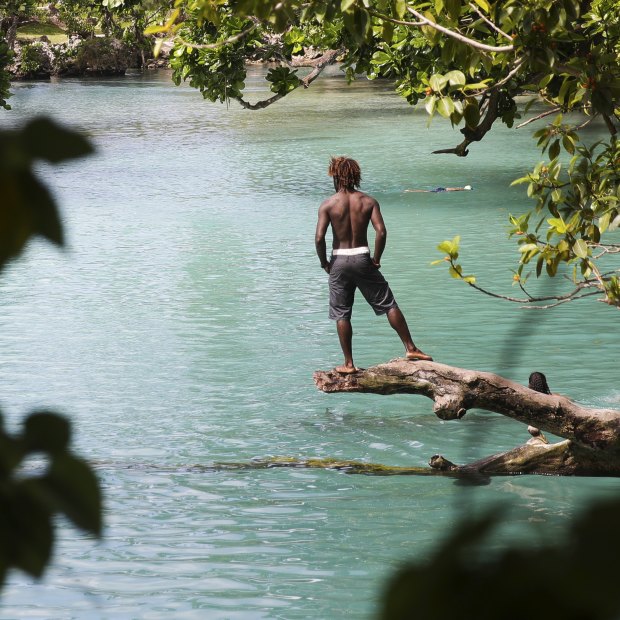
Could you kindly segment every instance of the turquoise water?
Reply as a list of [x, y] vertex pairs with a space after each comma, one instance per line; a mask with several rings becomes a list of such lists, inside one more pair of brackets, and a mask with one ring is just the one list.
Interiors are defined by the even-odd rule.
[[[2, 123], [9, 126], [40, 112], [89, 131], [98, 153], [85, 162], [40, 168], [61, 203], [68, 239], [65, 252], [36, 241], [0, 278], [0, 404], [13, 429], [30, 410], [43, 406], [68, 414], [74, 423], [76, 450], [93, 463], [104, 487], [106, 528], [103, 540], [96, 542], [62, 523], [53, 564], [40, 583], [14, 572], [2, 598], [1, 618], [263, 618], [302, 619], [373, 618], [386, 577], [406, 558], [424, 559], [461, 516], [500, 503], [510, 505], [509, 520], [493, 544], [556, 537], [590, 498], [616, 493], [617, 480], [520, 477], [494, 479], [488, 486], [471, 489], [440, 478], [355, 476], [333, 471], [283, 469], [212, 472], [193, 466], [271, 456], [328, 457], [421, 467], [437, 452], [460, 464], [516, 445], [529, 438], [523, 425], [490, 413], [472, 411], [461, 421], [442, 422], [433, 415], [431, 401], [416, 396], [326, 395], [315, 390], [311, 372], [341, 363], [334, 325], [328, 321], [326, 279], [313, 250], [317, 205], [332, 191], [326, 168], [330, 154], [347, 154], [361, 161], [365, 190], [379, 198], [390, 235], [382, 267], [409, 322], [417, 344], [445, 364], [492, 371], [524, 383], [532, 369], [546, 372], [552, 389], [592, 406], [620, 407], [617, 367], [618, 335], [614, 310], [588, 300], [537, 313], [484, 297], [450, 278], [443, 266], [432, 267], [438, 241], [461, 234], [464, 269], [494, 290], [512, 294], [510, 270], [517, 255], [505, 234], [508, 215], [528, 208], [521, 189], [508, 187], [511, 179], [523, 175], [532, 158], [531, 126], [517, 132], [499, 128], [465, 158], [429, 155], [430, 151], [456, 145], [461, 135], [438, 120], [428, 128], [425, 113], [410, 109], [383, 84], [360, 82], [348, 87], [337, 75], [258, 113], [206, 103], [189, 87], [174, 88], [165, 72], [119, 79], [19, 84]], [[356, 363], [366, 367], [402, 354], [399, 342], [385, 321], [359, 302], [354, 313]], [[476, 190], [452, 194], [406, 194], [403, 188], [468, 184]], [[259, 68], [249, 80], [260, 96]]]

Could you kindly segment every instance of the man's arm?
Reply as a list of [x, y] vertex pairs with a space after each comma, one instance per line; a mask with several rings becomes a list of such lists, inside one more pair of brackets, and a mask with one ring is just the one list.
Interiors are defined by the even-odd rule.
[[370, 221], [375, 231], [375, 241], [374, 254], [372, 260], [378, 269], [380, 266], [380, 260], [386, 245], [387, 235], [387, 231], [382, 216], [379, 205], [375, 200], [374, 203]]
[[325, 203], [323, 203], [319, 209], [315, 238], [315, 246], [317, 255], [320, 261], [321, 266], [328, 274], [330, 267], [328, 259], [327, 261], [326, 241], [325, 236], [330, 223], [329, 215]]

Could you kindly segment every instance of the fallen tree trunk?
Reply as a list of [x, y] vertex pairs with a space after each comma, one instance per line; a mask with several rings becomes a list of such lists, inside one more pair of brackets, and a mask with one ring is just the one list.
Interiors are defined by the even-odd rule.
[[386, 395], [400, 393], [423, 395], [433, 400], [435, 414], [443, 420], [461, 419], [469, 409], [476, 408], [499, 413], [569, 440], [550, 445], [541, 439], [530, 440], [527, 444], [503, 453], [494, 455], [468, 465], [458, 466], [437, 455], [431, 458], [430, 465], [437, 470], [466, 473], [475, 472], [490, 474], [533, 473], [539, 474], [620, 476], [620, 411], [608, 409], [596, 409], [583, 407], [563, 396], [542, 394], [492, 373], [463, 369], [432, 362], [414, 362], [398, 359], [346, 376], [334, 371], [318, 371], [314, 373], [315, 385], [324, 392], [360, 392]]

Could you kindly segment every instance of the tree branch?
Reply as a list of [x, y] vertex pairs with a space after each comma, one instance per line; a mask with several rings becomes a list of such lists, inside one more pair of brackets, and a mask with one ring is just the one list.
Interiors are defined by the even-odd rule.
[[[528, 298], [516, 298], [491, 292], [474, 283], [466, 282], [469, 286], [491, 297], [516, 303], [525, 304], [521, 307], [528, 309], [545, 309], [559, 305], [566, 302], [582, 298], [587, 296], [598, 295], [602, 292], [596, 280], [588, 280], [578, 284], [573, 291], [564, 295], [556, 295], [536, 297], [532, 296], [520, 286]], [[589, 291], [586, 293], [580, 294], [584, 289], [596, 287], [596, 291]], [[552, 301], [555, 303], [548, 305], [531, 305], [534, 304], [539, 304], [546, 301]]]
[[531, 123], [557, 113], [561, 111], [561, 107], [556, 107], [546, 111], [521, 123], [516, 126], [516, 130], [517, 129], [521, 128]]
[[471, 129], [466, 126], [460, 130], [465, 137], [464, 141], [456, 147], [449, 149], [444, 149], [433, 151], [432, 154], [437, 154], [452, 153], [462, 157], [467, 156], [469, 152], [467, 148], [470, 143], [482, 140], [484, 136], [491, 128], [498, 115], [497, 104], [499, 96], [499, 90], [490, 91], [487, 95], [487, 107], [485, 115], [483, 119], [475, 129]]
[[330, 50], [326, 52], [319, 58], [312, 61], [313, 71], [300, 80], [303, 87], [306, 88], [320, 75], [324, 68], [333, 64], [337, 61], [338, 56], [342, 54], [344, 50], [342, 48], [335, 50]]
[[542, 394], [492, 373], [458, 368], [434, 362], [411, 362], [400, 359], [381, 364], [350, 375], [343, 375], [333, 371], [318, 371], [314, 373], [314, 381], [318, 388], [325, 392], [358, 392], [380, 394], [420, 394], [434, 401], [433, 411], [441, 420], [461, 419], [469, 409], [476, 408], [498, 413], [569, 440], [580, 446], [620, 457], [620, 410], [585, 408], [562, 396]]
[[239, 102], [243, 108], [251, 110], [256, 110], [265, 108], [286, 96], [289, 93], [283, 94], [278, 93], [268, 99], [260, 101], [254, 104], [246, 101], [241, 97], [235, 97], [235, 100]]
[[[336, 62], [339, 55], [343, 52], [342, 48], [335, 50], [330, 50], [326, 52], [319, 58], [309, 61], [314, 68], [310, 73], [299, 81], [304, 88], [308, 88], [311, 83], [318, 78], [318, 77], [326, 67]], [[265, 100], [253, 104], [246, 101], [241, 97], [236, 97], [235, 100], [239, 102], [245, 109], [256, 110], [265, 108], [286, 96], [289, 92], [282, 94], [277, 94]]]
[[488, 25], [499, 34], [503, 36], [512, 42], [512, 37], [508, 34], [503, 31], [486, 17], [473, 3], [469, 3], [469, 7]]
[[467, 37], [459, 33], [444, 27], [428, 19], [411, 7], [407, 6], [407, 11], [416, 17], [424, 26], [428, 26], [473, 48], [485, 51], [500, 53], [510, 52], [514, 50], [514, 45], [500, 46], [490, 46]]

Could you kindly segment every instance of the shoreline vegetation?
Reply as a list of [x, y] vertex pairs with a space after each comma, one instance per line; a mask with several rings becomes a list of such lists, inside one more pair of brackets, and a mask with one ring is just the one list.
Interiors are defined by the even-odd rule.
[[[71, 34], [56, 24], [34, 20], [22, 24], [16, 31], [16, 35], [12, 43], [12, 58], [7, 68], [12, 81], [28, 81], [45, 80], [57, 77], [120, 76], [130, 71], [137, 71], [163, 69], [171, 69], [170, 56], [174, 46], [173, 39], [165, 39], [158, 47], [156, 56], [154, 52], [155, 47], [149, 40], [149, 45], [134, 46], [116, 37], [94, 32], [88, 35]], [[309, 48], [295, 58], [295, 67], [313, 66], [321, 52], [314, 48]]]
[[170, 69], [169, 54], [172, 45], [172, 41], [166, 41], [161, 47], [158, 57], [137, 52], [126, 43], [116, 38], [99, 35], [84, 37], [77, 35], [68, 35], [58, 27], [48, 24], [33, 22], [19, 28], [13, 47], [13, 58], [8, 68], [12, 81], [44, 80], [53, 77], [123, 76], [130, 69], [140, 70], [165, 68]]

